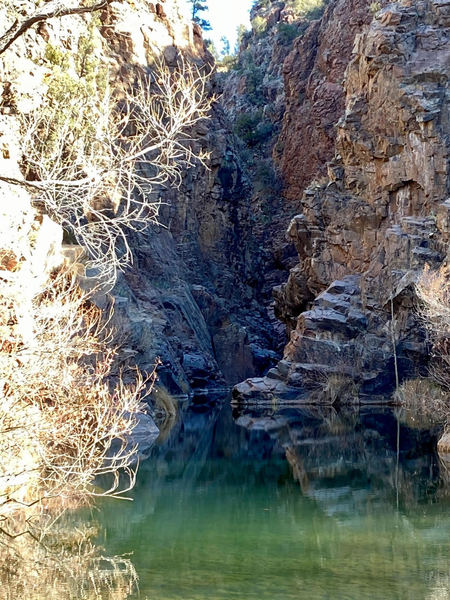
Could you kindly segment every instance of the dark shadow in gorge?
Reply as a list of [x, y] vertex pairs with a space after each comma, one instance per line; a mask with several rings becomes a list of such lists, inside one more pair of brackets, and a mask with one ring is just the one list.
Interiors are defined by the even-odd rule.
[[132, 528], [148, 515], [158, 510], [168, 491], [175, 496], [180, 507], [198, 492], [199, 487], [238, 487], [240, 495], [245, 496], [255, 486], [287, 486], [313, 501], [327, 514], [343, 513], [350, 517], [363, 510], [369, 499], [372, 506], [407, 509], [422, 503], [433, 502], [446, 493], [443, 481], [446, 475], [436, 453], [436, 443], [442, 427], [438, 424], [430, 428], [410, 427], [401, 420], [392, 408], [383, 406], [347, 407], [337, 410], [331, 407], [313, 407], [243, 410], [233, 410], [219, 403], [213, 405], [191, 404], [183, 409], [167, 440], [153, 448], [149, 460], [143, 463], [133, 495], [135, 500]]

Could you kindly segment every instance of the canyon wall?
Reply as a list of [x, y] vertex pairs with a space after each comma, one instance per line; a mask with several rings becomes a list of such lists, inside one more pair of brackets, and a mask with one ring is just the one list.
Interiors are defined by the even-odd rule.
[[[197, 164], [182, 174], [181, 185], [155, 188], [154, 199], [161, 200], [160, 225], [129, 236], [134, 262], [121, 273], [112, 294], [97, 298], [102, 307], [114, 304], [115, 324], [121, 343], [120, 364], [150, 371], [158, 356], [160, 383], [175, 393], [230, 385], [269, 372], [265, 378], [249, 380], [235, 389], [239, 398], [261, 393], [299, 399], [312, 388], [326, 388], [334, 377], [352, 396], [384, 393], [396, 380], [422, 372], [429, 350], [424, 330], [415, 316], [414, 282], [426, 264], [440, 265], [447, 255], [449, 236], [448, 167], [448, 109], [449, 3], [443, 0], [381, 4], [378, 13], [367, 0], [331, 0], [319, 10], [298, 14], [289, 2], [259, 2], [252, 9], [253, 30], [243, 35], [240, 53], [229, 71], [211, 74], [207, 94], [221, 96], [212, 106], [211, 116], [194, 127], [195, 150], [208, 153], [205, 165]], [[175, 0], [157, 2], [111, 3], [98, 14], [54, 19], [25, 33], [1, 56], [1, 147], [7, 170], [19, 177], [23, 163], [16, 141], [20, 138], [18, 114], [27, 114], [48, 91], [48, 82], [63, 65], [55, 48], [73, 58], [87, 29], [91, 32], [95, 61], [108, 66], [111, 83], [117, 91], [139, 73], [148, 73], [157, 59], [173, 70], [181, 57], [202, 69], [213, 70], [213, 59], [205, 47], [200, 29], [185, 20]], [[6, 195], [23, 194], [31, 201], [29, 191], [2, 184]], [[287, 334], [289, 340], [281, 360], [274, 369]]]
[[[449, 24], [450, 6], [446, 1], [391, 3], [377, 13], [369, 26], [356, 33], [351, 58], [345, 73], [345, 108], [338, 123], [334, 158], [327, 163], [327, 180], [311, 185], [299, 200], [299, 211], [288, 227], [288, 237], [296, 246], [299, 262], [291, 271], [288, 282], [275, 290], [276, 314], [285, 321], [291, 335], [283, 359], [264, 379], [250, 380], [235, 389], [235, 394], [249, 397], [262, 391], [288, 398], [299, 396], [308, 386], [328, 388], [332, 379], [344, 387], [344, 380], [353, 382], [350, 395], [371, 395], [388, 391], [395, 382], [395, 372], [400, 379], [419, 374], [429, 352], [426, 335], [416, 316], [414, 282], [425, 266], [438, 267], [448, 256], [449, 230], [449, 192], [448, 81], [450, 46]], [[294, 138], [280, 163], [286, 167], [294, 156], [302, 156], [305, 144], [296, 145]], [[284, 136], [296, 119], [286, 109]], [[286, 61], [285, 73], [292, 73], [295, 50]], [[292, 187], [287, 175], [287, 193], [295, 197], [297, 180]], [[318, 132], [310, 134], [310, 139], [318, 139]]]
[[[214, 102], [209, 118], [198, 123], [192, 132], [195, 152], [205, 152], [208, 157], [203, 166], [199, 163], [183, 172], [180, 185], [155, 186], [152, 197], [161, 204], [159, 224], [138, 233], [130, 230], [127, 235], [134, 262], [121, 273], [114, 289], [107, 296], [97, 295], [97, 302], [103, 307], [114, 305], [114, 324], [121, 345], [120, 362], [122, 367], [137, 365], [145, 371], [151, 371], [156, 360], [160, 359], [159, 381], [173, 393], [188, 392], [192, 389], [230, 385], [256, 373], [263, 373], [275, 360], [273, 327], [263, 306], [256, 301], [252, 231], [250, 214], [249, 187], [228, 122], [219, 103]], [[213, 72], [213, 60], [203, 42], [201, 30], [184, 17], [176, 0], [154, 3], [143, 1], [135, 3], [112, 2], [99, 12], [47, 20], [18, 38], [1, 57], [0, 87], [2, 119], [1, 142], [4, 156], [8, 156], [5, 174], [20, 179], [25, 164], [21, 155], [22, 120], [35, 109], [51, 90], [54, 81], [78, 85], [82, 78], [77, 70], [77, 58], [87, 42], [90, 57], [95, 69], [107, 68], [111, 89], [120, 98], [120, 89], [133, 83], [139, 75], [151, 72], [155, 62], [160, 61], [169, 69], [175, 69], [182, 59], [205, 72]], [[5, 195], [25, 195], [30, 214], [34, 216], [33, 197], [29, 190], [4, 183]], [[212, 97], [216, 92], [216, 83], [211, 73], [206, 93]], [[4, 7], [5, 24], [14, 20]], [[23, 10], [30, 15], [35, 5], [30, 2]], [[69, 246], [63, 252], [74, 253]]]

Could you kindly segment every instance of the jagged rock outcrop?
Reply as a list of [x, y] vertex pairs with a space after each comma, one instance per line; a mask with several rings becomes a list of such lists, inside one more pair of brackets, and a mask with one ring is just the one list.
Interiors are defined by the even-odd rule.
[[[161, 212], [161, 225], [131, 239], [135, 263], [121, 278], [114, 292], [117, 320], [127, 339], [123, 355], [148, 370], [158, 356], [162, 363], [159, 369], [160, 381], [174, 392], [185, 392], [193, 388], [215, 387], [233, 384], [252, 374], [264, 372], [275, 360], [273, 333], [265, 308], [256, 301], [249, 194], [248, 185], [230, 133], [230, 127], [220, 105], [215, 105], [209, 120], [198, 125], [193, 135], [197, 148], [210, 153], [206, 168], [199, 165], [184, 173], [179, 189], [165, 189], [158, 192], [165, 205]], [[177, 2], [165, 2], [154, 18], [160, 23], [161, 35], [155, 35], [155, 29], [151, 25], [140, 35], [135, 35], [135, 23], [143, 17], [107, 11], [104, 22], [109, 52], [115, 52], [121, 69], [130, 69], [128, 56], [144, 67], [152, 62], [154, 55], [162, 55], [169, 66], [176, 63], [179, 52], [207, 68], [212, 69], [212, 58], [206, 50], [198, 27], [185, 22], [177, 11]], [[211, 79], [210, 94], [215, 92], [215, 81]]]
[[[257, 386], [276, 394], [284, 391], [292, 397], [292, 388], [303, 389], [307, 381], [306, 372], [347, 375], [357, 382], [362, 394], [387, 391], [397, 369], [400, 379], [417, 373], [427, 354], [426, 339], [415, 316], [413, 282], [426, 264], [437, 266], [448, 256], [449, 234], [449, 191], [448, 82], [450, 47], [450, 3], [436, 0], [404, 4], [391, 4], [377, 14], [369, 28], [357, 35], [352, 57], [346, 72], [345, 88], [346, 92], [345, 113], [339, 122], [335, 158], [328, 166], [328, 183], [308, 188], [301, 200], [302, 212], [292, 220], [287, 236], [295, 243], [300, 263], [290, 274], [288, 283], [275, 291], [276, 311], [292, 332], [282, 363]], [[255, 393], [255, 383], [247, 382], [236, 389], [237, 396]]]
[[[276, 125], [281, 122], [285, 111], [285, 88], [282, 74], [284, 61], [292, 46], [293, 40], [309, 22], [298, 18], [293, 9], [284, 2], [274, 0], [266, 3], [255, 3], [251, 10], [252, 30], [244, 33], [234, 67], [221, 79], [223, 87], [222, 103], [227, 114], [232, 122], [246, 112], [262, 108], [265, 119]], [[289, 36], [283, 35], [283, 27], [287, 28]], [[259, 27], [255, 24], [259, 22]]]
[[309, 183], [326, 172], [326, 161], [333, 157], [337, 122], [342, 113], [345, 95], [342, 83], [344, 72], [349, 60], [355, 36], [372, 17], [367, 0], [360, 0], [350, 3], [345, 1], [306, 5], [299, 11], [297, 3], [270, 1], [256, 3], [251, 11], [252, 31], [245, 34], [235, 64], [223, 79], [222, 103], [238, 137], [245, 146], [244, 151], [246, 171], [251, 184], [252, 232], [260, 251], [254, 254], [259, 275], [260, 301], [266, 305], [270, 305], [272, 289], [285, 281], [287, 271], [295, 266], [296, 260], [294, 245], [283, 236], [290, 220], [299, 210], [301, 194]]
[[[279, 341], [271, 312], [269, 289], [285, 280], [286, 269], [291, 268], [288, 282], [275, 288], [275, 314], [285, 323], [291, 338], [280, 364], [264, 378], [239, 389], [299, 396], [307, 383], [344, 375], [341, 388], [354, 397], [356, 384], [362, 392], [377, 393], [387, 388], [396, 369], [402, 377], [416, 372], [426, 353], [426, 340], [414, 316], [412, 284], [425, 263], [439, 264], [447, 254], [450, 226], [448, 191], [448, 107], [449, 3], [443, 0], [427, 0], [387, 6], [373, 19], [366, 0], [332, 0], [320, 19], [299, 18], [284, 2], [266, 2], [253, 8], [254, 30], [245, 36], [237, 69], [226, 78], [211, 78], [210, 93], [224, 88], [223, 102], [214, 106], [210, 121], [198, 124], [193, 136], [198, 149], [211, 152], [206, 168], [199, 164], [184, 174], [179, 189], [155, 189], [163, 203], [160, 226], [129, 238], [136, 261], [120, 278], [113, 292], [117, 327], [123, 334], [122, 360], [149, 371], [158, 355], [162, 360], [161, 381], [174, 392], [228, 385], [266, 371], [274, 362]], [[67, 52], [76, 52], [81, 33], [89, 20], [95, 58], [108, 64], [114, 81], [120, 86], [161, 58], [172, 68], [181, 55], [203, 67], [212, 65], [198, 29], [182, 20], [176, 0], [153, 3], [142, 1], [129, 6], [113, 1], [93, 23], [88, 16], [51, 21], [45, 28], [31, 29], [8, 50], [1, 63], [1, 116], [16, 128], [15, 111], [26, 113], [45, 94], [51, 63], [50, 56], [62, 41]], [[335, 157], [327, 166], [327, 183], [316, 183], [301, 194], [308, 180], [321, 175], [335, 148]], [[272, 165], [272, 150], [284, 179], [283, 198], [276, 169]], [[239, 121], [239, 116], [253, 111], [260, 122]], [[1, 138], [3, 156], [11, 151]], [[287, 240], [281, 239], [290, 221]], [[341, 79], [349, 59], [343, 87]]]

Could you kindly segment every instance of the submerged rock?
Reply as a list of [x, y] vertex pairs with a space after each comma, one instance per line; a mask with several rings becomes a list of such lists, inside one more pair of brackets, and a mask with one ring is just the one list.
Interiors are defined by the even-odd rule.
[[117, 454], [123, 454], [132, 451], [133, 448], [136, 448], [136, 453], [131, 464], [144, 460], [148, 457], [151, 449], [159, 436], [160, 431], [150, 414], [142, 411], [136, 414], [137, 423], [133, 430], [125, 440], [115, 440], [112, 444], [109, 452], [109, 456], [113, 456]]

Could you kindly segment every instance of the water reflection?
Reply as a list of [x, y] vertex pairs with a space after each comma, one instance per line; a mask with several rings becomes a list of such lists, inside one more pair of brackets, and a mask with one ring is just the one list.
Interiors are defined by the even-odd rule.
[[[292, 468], [293, 476], [299, 483], [303, 493], [318, 500], [328, 513], [347, 512], [352, 515], [370, 499], [371, 507], [378, 504], [407, 509], [418, 503], [435, 500], [448, 491], [441, 476], [446, 474], [435, 452], [436, 442], [441, 430], [439, 423], [427, 429], [419, 428], [416, 420], [412, 428], [404, 415], [388, 407], [343, 407], [338, 412], [335, 408], [306, 407], [299, 409], [282, 409], [276, 412], [235, 412], [236, 423], [251, 431], [262, 430], [283, 449]], [[341, 510], [332, 507], [333, 490], [340, 499]], [[325, 496], [328, 500], [329, 506], [322, 504]], [[349, 498], [344, 499], [344, 488]]]
[[93, 538], [98, 535], [98, 529], [93, 519], [75, 518], [73, 512], [60, 507], [36, 505], [28, 507], [17, 507], [1, 516], [0, 537], [0, 599], [5, 600], [83, 600], [124, 600], [130, 597], [137, 588], [137, 574], [131, 561], [127, 557], [105, 556], [100, 548], [93, 543]]
[[224, 402], [213, 405], [189, 404], [152, 452], [150, 459], [142, 464], [132, 503], [104, 500], [99, 507], [67, 512], [53, 506], [17, 510], [0, 517], [0, 600], [82, 599], [229, 600], [236, 598], [250, 600], [319, 600], [331, 598], [355, 600], [442, 600], [450, 598], [448, 494], [447, 475], [434, 450], [440, 427], [434, 420], [423, 426], [415, 416], [383, 407], [344, 408], [338, 411], [330, 407], [231, 410]]
[[133, 562], [140, 578], [140, 597], [155, 600], [189, 599], [228, 600], [232, 598], [283, 600], [336, 598], [356, 600], [437, 599], [450, 597], [448, 556], [450, 527], [448, 516], [449, 501], [440, 465], [434, 450], [439, 428], [410, 427], [388, 408], [372, 407], [336, 411], [331, 408], [285, 408], [278, 410], [230, 412], [229, 408], [189, 406], [172, 429], [169, 437], [152, 451], [150, 459], [142, 465], [132, 504], [121, 504], [105, 501], [97, 517], [105, 530], [100, 540], [112, 555], [133, 551]]

